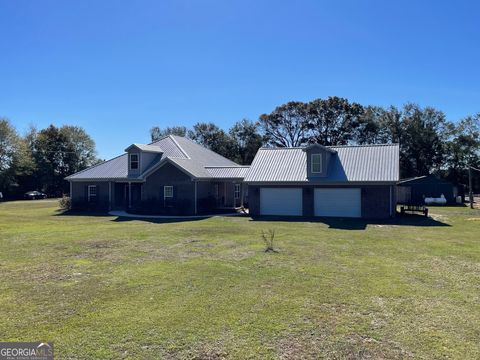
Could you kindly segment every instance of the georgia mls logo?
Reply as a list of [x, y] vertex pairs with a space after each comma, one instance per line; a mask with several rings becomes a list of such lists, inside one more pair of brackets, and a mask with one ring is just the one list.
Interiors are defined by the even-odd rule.
[[53, 343], [39, 342], [2, 342], [0, 345], [0, 360], [53, 360]]

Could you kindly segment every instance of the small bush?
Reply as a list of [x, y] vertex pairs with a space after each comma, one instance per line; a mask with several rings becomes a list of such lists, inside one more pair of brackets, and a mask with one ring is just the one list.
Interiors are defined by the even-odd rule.
[[59, 201], [59, 205], [62, 210], [70, 210], [71, 208], [71, 199], [69, 196], [63, 195], [63, 196]]
[[277, 252], [274, 248], [275, 230], [271, 229], [270, 229], [266, 231], [262, 231], [262, 235], [261, 233], [262, 239], [266, 246], [265, 252]]

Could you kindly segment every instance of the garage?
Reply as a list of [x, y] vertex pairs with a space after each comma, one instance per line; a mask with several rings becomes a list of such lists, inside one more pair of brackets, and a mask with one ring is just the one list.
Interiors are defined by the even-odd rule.
[[260, 188], [260, 215], [297, 216], [302, 216], [302, 188]]
[[316, 188], [314, 191], [314, 216], [335, 217], [350, 217], [354, 218], [361, 217], [361, 189], [357, 188]]

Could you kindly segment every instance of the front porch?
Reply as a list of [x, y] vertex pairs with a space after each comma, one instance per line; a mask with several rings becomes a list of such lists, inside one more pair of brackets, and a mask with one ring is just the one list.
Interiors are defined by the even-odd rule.
[[[245, 206], [246, 202], [247, 186], [239, 181], [230, 181], [193, 181], [188, 184], [159, 184], [155, 187], [155, 191], [151, 191], [151, 186], [147, 187], [145, 183], [135, 182], [111, 182], [109, 186], [111, 193], [109, 197], [110, 203], [109, 210], [123, 210], [131, 212], [166, 215], [195, 215], [233, 212]], [[171, 187], [171, 193], [165, 194], [165, 187]]]

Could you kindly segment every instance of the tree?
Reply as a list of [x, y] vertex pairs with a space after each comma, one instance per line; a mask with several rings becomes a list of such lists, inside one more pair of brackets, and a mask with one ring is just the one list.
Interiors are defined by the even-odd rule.
[[448, 139], [445, 144], [445, 158], [444, 173], [446, 177], [455, 183], [468, 184], [468, 166], [480, 167], [480, 114], [476, 115], [466, 117], [456, 124], [452, 123], [448, 124], [447, 129], [447, 135]]
[[4, 193], [11, 190], [15, 182], [15, 176], [18, 164], [18, 152], [20, 143], [20, 139], [15, 129], [7, 118], [0, 118], [0, 192]]
[[59, 195], [67, 190], [68, 185], [64, 178], [91, 165], [96, 162], [95, 149], [95, 145], [93, 141], [82, 128], [70, 126], [65, 126], [60, 129], [51, 124], [48, 128], [44, 129], [37, 133], [32, 135], [32, 151], [36, 166], [35, 174], [40, 186], [42, 190], [50, 194]]
[[400, 160], [400, 166], [403, 177], [420, 176], [429, 174], [440, 169], [444, 159], [445, 130], [447, 122], [443, 113], [431, 107], [421, 108], [415, 104], [406, 104], [403, 109], [401, 123], [400, 146], [401, 155]]
[[360, 120], [364, 111], [363, 106], [357, 103], [350, 103], [347, 99], [336, 97], [330, 97], [326, 99], [317, 99], [307, 104], [307, 111], [308, 115], [307, 126], [309, 130], [308, 142], [313, 143], [318, 143], [326, 146], [331, 145], [343, 145], [355, 140], [355, 133], [360, 124]]
[[300, 146], [307, 141], [307, 123], [308, 109], [306, 104], [302, 102], [290, 102], [275, 108], [276, 109], [269, 114], [262, 114], [259, 118], [259, 125], [265, 137], [266, 142], [271, 145], [281, 147], [295, 147]]
[[59, 129], [61, 134], [65, 135], [66, 139], [70, 143], [74, 153], [75, 163], [70, 164], [72, 172], [77, 172], [86, 168], [94, 164], [98, 161], [96, 154], [95, 142], [93, 140], [86, 132], [83, 128], [76, 126], [71, 126], [65, 125]]
[[152, 127], [150, 130], [151, 141], [154, 142], [159, 140], [163, 137], [169, 135], [175, 135], [183, 137], [187, 136], [187, 128], [184, 126], [179, 126], [167, 127], [163, 129], [160, 129], [162, 128], [155, 126], [157, 127]]
[[246, 119], [244, 119], [232, 125], [234, 126], [229, 130], [229, 134], [234, 144], [234, 148], [239, 152], [235, 160], [235, 161], [241, 164], [251, 164], [258, 150], [263, 145], [263, 137], [258, 132], [258, 125]]
[[237, 153], [237, 149], [233, 140], [226, 132], [213, 123], [198, 123], [194, 125], [193, 129], [188, 132], [189, 137], [196, 142], [225, 157], [234, 161]]

